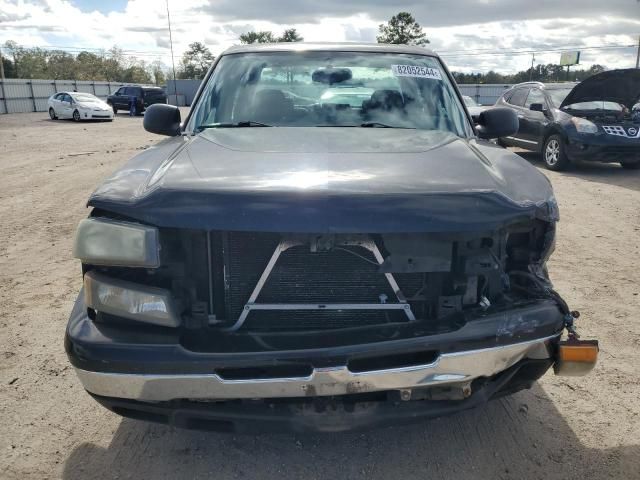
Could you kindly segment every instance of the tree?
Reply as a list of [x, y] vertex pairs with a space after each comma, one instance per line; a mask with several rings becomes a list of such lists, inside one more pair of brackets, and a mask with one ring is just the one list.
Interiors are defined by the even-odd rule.
[[304, 41], [304, 38], [300, 36], [295, 28], [290, 28], [292, 29], [288, 29], [284, 30], [283, 34], [276, 40], [279, 42], [300, 42]]
[[178, 76], [179, 78], [192, 79], [203, 79], [214, 60], [214, 56], [206, 46], [200, 42], [194, 42], [189, 45], [189, 49], [184, 53], [182, 58]]
[[277, 39], [272, 32], [268, 31], [251, 31], [240, 35], [239, 39], [241, 43], [245, 44], [264, 43], [275, 43]]
[[12, 58], [13, 70], [15, 77], [13, 78], [19, 78], [19, 73], [18, 62], [22, 49], [16, 42], [12, 40], [7, 40], [4, 45], [4, 51]]
[[156, 60], [151, 64], [150, 68], [150, 72], [153, 78], [155, 85], [164, 85], [166, 82], [165, 66], [160, 60]]
[[430, 43], [420, 25], [409, 12], [400, 12], [389, 20], [387, 25], [383, 24], [379, 25], [379, 30], [380, 34], [377, 38], [378, 43], [417, 45], [424, 45]]
[[55, 80], [64, 79], [77, 78], [77, 62], [73, 55], [63, 51], [56, 51], [58, 50], [49, 52], [47, 62], [47, 68], [50, 78]]
[[300, 42], [305, 40], [302, 38], [294, 27], [290, 29], [286, 29], [281, 36], [277, 37], [273, 32], [267, 31], [252, 31], [241, 34], [239, 39], [242, 44], [267, 43], [286, 42]]

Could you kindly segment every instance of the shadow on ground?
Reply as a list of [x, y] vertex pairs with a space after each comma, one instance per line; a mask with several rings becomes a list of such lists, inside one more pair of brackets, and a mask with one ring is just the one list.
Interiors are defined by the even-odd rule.
[[[605, 184], [616, 186], [640, 192], [640, 170], [630, 170], [622, 168], [618, 163], [607, 164], [594, 162], [593, 163], [584, 162], [570, 166], [568, 170], [561, 172], [553, 172], [554, 175], [558, 175], [578, 178], [589, 182]], [[535, 152], [516, 151], [516, 153], [537, 167], [544, 169], [544, 164], [540, 158], [540, 154]]]
[[302, 435], [278, 434], [256, 436], [209, 433], [182, 430], [123, 419], [107, 449], [91, 443], [81, 444], [71, 452], [64, 466], [63, 478], [67, 480], [114, 478], [192, 479], [196, 478], [325, 479], [414, 479], [442, 478], [487, 479], [563, 479], [636, 478], [640, 469], [640, 445], [608, 449], [590, 448], [583, 445], [559, 413], [543, 389], [537, 384], [532, 390], [494, 401], [479, 409], [405, 427], [395, 427], [363, 433]]

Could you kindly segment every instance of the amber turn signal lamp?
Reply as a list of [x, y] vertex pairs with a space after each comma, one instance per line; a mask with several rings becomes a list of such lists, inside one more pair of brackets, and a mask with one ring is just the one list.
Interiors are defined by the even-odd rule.
[[560, 342], [558, 348], [556, 362], [554, 365], [554, 370], [557, 375], [572, 376], [581, 376], [586, 374], [593, 369], [597, 361], [599, 348], [597, 340], [586, 340], [568, 339], [570, 340]]

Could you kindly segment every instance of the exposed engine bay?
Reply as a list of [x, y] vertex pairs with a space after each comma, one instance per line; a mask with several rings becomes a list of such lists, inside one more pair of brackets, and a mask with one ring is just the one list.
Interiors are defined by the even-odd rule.
[[[341, 333], [401, 329], [434, 333], [457, 330], [471, 318], [542, 298], [554, 298], [544, 263], [554, 248], [555, 224], [538, 220], [517, 223], [497, 232], [382, 234], [294, 234], [262, 232], [203, 232], [161, 229], [163, 267], [153, 270], [95, 266], [91, 268], [127, 281], [170, 288], [179, 306], [184, 323], [186, 339], [208, 332], [225, 332], [238, 338], [244, 335], [266, 336], [326, 332]], [[101, 316], [115, 321], [107, 315], [98, 312], [98, 322]]]

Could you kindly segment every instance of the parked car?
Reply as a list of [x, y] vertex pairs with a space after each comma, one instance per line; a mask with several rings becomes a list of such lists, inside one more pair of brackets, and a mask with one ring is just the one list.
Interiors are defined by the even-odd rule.
[[92, 94], [81, 92], [60, 92], [51, 96], [48, 100], [48, 112], [51, 119], [56, 120], [60, 118], [72, 119], [76, 121], [87, 120], [113, 120], [113, 113], [110, 106], [102, 100]]
[[471, 96], [463, 95], [462, 97], [465, 104], [470, 115], [471, 115], [474, 122], [478, 122], [477, 121], [481, 112], [492, 107], [483, 106], [478, 104]]
[[150, 105], [157, 104], [167, 104], [167, 98], [163, 89], [159, 87], [148, 87], [133, 85], [120, 87], [114, 94], [107, 96], [107, 102], [113, 110], [114, 115], [120, 110], [130, 111], [131, 99], [136, 98], [136, 113], [143, 113]]
[[640, 115], [634, 116], [634, 107], [640, 100], [640, 70], [636, 69], [607, 71], [593, 76], [578, 84], [547, 84], [532, 82], [516, 85], [501, 96], [495, 105], [510, 108], [517, 112], [519, 119], [519, 131], [514, 135], [501, 138], [500, 143], [540, 152], [546, 167], [552, 170], [564, 170], [574, 161], [601, 162], [618, 162], [626, 169], [640, 169]]
[[[82, 261], [84, 285], [71, 314], [66, 332], [65, 349], [85, 389], [101, 404], [120, 415], [186, 427], [231, 430], [291, 429], [333, 431], [383, 424], [398, 424], [478, 406], [491, 399], [528, 387], [554, 364], [558, 373], [586, 373], [595, 363], [597, 344], [575, 339], [561, 343], [563, 330], [573, 331], [574, 314], [552, 287], [545, 264], [553, 250], [558, 209], [550, 182], [524, 159], [484, 139], [515, 134], [518, 120], [512, 109], [494, 108], [481, 113], [475, 130], [453, 78], [439, 57], [425, 48], [396, 45], [310, 44], [237, 45], [218, 57], [183, 124], [178, 107], [153, 104], [144, 115], [147, 131], [172, 137], [140, 153], [98, 187], [87, 202], [94, 210], [78, 227], [73, 253]], [[361, 103], [329, 102], [340, 82], [373, 89]], [[296, 72], [294, 83], [285, 81], [290, 71]]]

